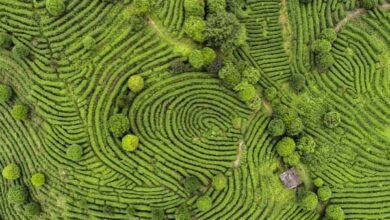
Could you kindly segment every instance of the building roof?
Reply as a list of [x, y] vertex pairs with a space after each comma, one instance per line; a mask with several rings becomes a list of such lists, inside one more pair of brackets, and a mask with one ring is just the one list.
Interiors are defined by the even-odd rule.
[[299, 176], [295, 168], [292, 168], [283, 173], [279, 176], [284, 185], [288, 188], [295, 188], [301, 184], [302, 182], [302, 181]]

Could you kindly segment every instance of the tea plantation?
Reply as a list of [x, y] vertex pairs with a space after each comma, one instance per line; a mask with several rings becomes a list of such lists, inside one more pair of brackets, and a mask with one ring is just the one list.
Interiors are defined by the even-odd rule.
[[277, 220], [290, 219], [299, 220], [390, 219], [390, 0], [0, 0], [0, 220], [111, 220], [145, 219], [162, 220]]

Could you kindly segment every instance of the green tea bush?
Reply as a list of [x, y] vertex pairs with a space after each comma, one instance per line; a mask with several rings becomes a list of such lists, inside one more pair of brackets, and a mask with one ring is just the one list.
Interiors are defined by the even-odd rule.
[[130, 128], [130, 122], [129, 120], [125, 115], [121, 114], [113, 114], [109, 119], [109, 126], [110, 130], [115, 137], [119, 137], [126, 133]]
[[322, 201], [326, 201], [330, 199], [332, 195], [332, 192], [329, 186], [323, 186], [319, 188], [318, 188], [317, 192], [318, 198]]
[[184, 32], [191, 38], [196, 41], [201, 43], [202, 42], [205, 40], [205, 36], [204, 33], [206, 25], [205, 21], [200, 17], [194, 16], [190, 16], [185, 20], [184, 27]]
[[30, 217], [39, 215], [41, 212], [41, 208], [39, 204], [35, 202], [31, 202], [27, 204], [24, 208], [24, 213], [25, 215]]
[[204, 7], [205, 9], [205, 5], [203, 0], [186, 0], [184, 1], [184, 5], [185, 13], [186, 17], [195, 16], [199, 17], [203, 17], [205, 16], [205, 12]]
[[184, 187], [188, 193], [192, 194], [193, 193], [197, 191], [201, 188], [201, 183], [199, 179], [195, 176], [189, 176], [185, 179], [184, 183]]
[[285, 157], [287, 157], [293, 154], [295, 150], [296, 146], [295, 140], [289, 137], [283, 137], [276, 145], [276, 150], [280, 156]]
[[215, 175], [212, 179], [212, 186], [213, 186], [215, 190], [221, 190], [227, 187], [227, 177], [222, 174], [219, 174]]
[[325, 214], [325, 219], [328, 220], [343, 220], [345, 219], [345, 215], [343, 210], [342, 209], [339, 205], [328, 205], [330, 206], [326, 207]]
[[46, 178], [44, 174], [42, 173], [36, 173], [31, 177], [31, 181], [32, 185], [36, 187], [40, 187], [44, 185], [46, 181]]
[[212, 207], [212, 199], [208, 196], [201, 196], [203, 197], [199, 197], [196, 203], [198, 209], [203, 212], [206, 211], [210, 210]]
[[276, 137], [276, 136], [280, 136], [284, 134], [286, 130], [285, 126], [284, 121], [278, 118], [275, 118], [271, 120], [268, 126], [268, 129], [267, 129], [271, 136]]
[[29, 110], [27, 106], [25, 105], [19, 104], [15, 104], [17, 105], [14, 105], [11, 111], [11, 115], [12, 115], [14, 119], [19, 120], [25, 120], [28, 116]]
[[58, 16], [64, 13], [66, 9], [65, 2], [64, 0], [46, 0], [46, 8], [50, 15], [51, 14], [53, 16]]
[[0, 32], [0, 48], [7, 48], [11, 47], [12, 43], [12, 39], [11, 35], [8, 34], [4, 32]]
[[6, 179], [12, 180], [17, 179], [20, 177], [21, 171], [19, 167], [16, 164], [12, 163], [11, 163], [4, 168], [2, 172], [2, 176]]
[[7, 194], [7, 198], [8, 202], [15, 204], [21, 204], [27, 201], [28, 197], [28, 193], [25, 187], [24, 187], [20, 185], [16, 185], [18, 186], [14, 186], [8, 190]]
[[1, 84], [0, 87], [0, 102], [3, 103], [9, 101], [12, 96], [12, 91], [11, 87], [7, 85]]
[[71, 160], [76, 161], [80, 160], [83, 154], [83, 150], [81, 146], [79, 145], [74, 144], [74, 145], [69, 146], [66, 152], [67, 158]]
[[308, 191], [304, 193], [300, 196], [300, 204], [304, 209], [312, 211], [313, 210], [317, 207], [318, 203], [318, 199], [316, 194], [310, 191]]
[[332, 128], [334, 128], [338, 126], [341, 122], [340, 114], [338, 112], [334, 111], [330, 111], [324, 115], [324, 123], [327, 127]]
[[127, 151], [134, 151], [138, 148], [139, 142], [139, 138], [137, 136], [130, 134], [128, 134], [122, 138], [122, 148]]
[[136, 93], [140, 92], [144, 87], [144, 80], [142, 76], [140, 75], [134, 75], [130, 77], [127, 84], [128, 84], [129, 89], [133, 92]]

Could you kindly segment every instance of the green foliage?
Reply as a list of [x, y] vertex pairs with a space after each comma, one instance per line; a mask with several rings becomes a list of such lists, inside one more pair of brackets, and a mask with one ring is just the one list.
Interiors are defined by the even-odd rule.
[[86, 36], [82, 41], [82, 43], [85, 49], [87, 50], [91, 50], [95, 48], [96, 44], [96, 43], [95, 39], [90, 36]]
[[41, 212], [41, 208], [39, 204], [35, 202], [31, 202], [27, 204], [24, 208], [24, 213], [25, 215], [30, 217], [33, 216], [39, 215]]
[[133, 92], [136, 93], [140, 92], [144, 87], [144, 80], [142, 76], [140, 75], [132, 75], [129, 79], [127, 84], [128, 84], [129, 89]]
[[204, 17], [205, 15], [205, 11], [204, 9], [205, 5], [203, 0], [186, 0], [184, 1], [184, 5], [185, 13], [186, 17], [195, 16], [200, 17]]
[[190, 16], [185, 20], [184, 27], [184, 32], [190, 37], [194, 40], [201, 43], [205, 40], [204, 30], [205, 32], [206, 25], [205, 21], [200, 17], [194, 16]]
[[178, 207], [175, 211], [175, 220], [190, 220], [192, 219], [191, 214], [191, 212], [188, 206], [184, 204], [182, 204], [182, 205]]
[[318, 56], [318, 63], [321, 70], [325, 70], [333, 66], [333, 65], [335, 61], [332, 55], [333, 54], [327, 53], [323, 53]]
[[184, 184], [184, 188], [185, 188], [187, 192], [191, 194], [195, 192], [201, 188], [201, 183], [199, 179], [195, 176], [189, 176], [185, 179]]
[[268, 126], [268, 131], [270, 134], [270, 135], [274, 137], [283, 135], [284, 134], [286, 130], [285, 126], [284, 121], [278, 118], [275, 118], [271, 120]]
[[199, 50], [193, 50], [189, 55], [188, 59], [191, 66], [197, 69], [199, 69], [203, 67], [204, 63], [203, 55], [201, 51]]
[[26, 58], [30, 53], [30, 49], [26, 46], [21, 43], [16, 43], [14, 47], [12, 48], [12, 52], [16, 57], [21, 58]]
[[0, 102], [3, 103], [8, 101], [12, 96], [12, 91], [11, 87], [7, 85], [1, 84], [0, 87]]
[[289, 123], [286, 123], [286, 131], [287, 135], [292, 136], [298, 135], [299, 134], [303, 131], [304, 127], [303, 123], [300, 117], [293, 117]]
[[148, 12], [150, 8], [151, 4], [150, 6], [150, 1], [148, 0], [133, 0], [134, 12], [137, 14], [144, 14]]
[[2, 176], [6, 179], [12, 180], [17, 179], [20, 177], [21, 171], [19, 167], [16, 164], [12, 163], [11, 163], [4, 168], [2, 172]]
[[340, 114], [338, 112], [334, 111], [330, 111], [324, 115], [324, 123], [327, 127], [332, 128], [334, 128], [338, 126], [341, 122]]
[[122, 148], [127, 151], [134, 151], [138, 148], [139, 144], [139, 138], [137, 136], [130, 134], [128, 134], [122, 138]]
[[31, 181], [32, 185], [36, 187], [40, 187], [44, 185], [46, 181], [46, 178], [44, 174], [42, 173], [36, 173], [31, 177]]
[[12, 115], [14, 119], [19, 120], [25, 120], [28, 116], [29, 110], [27, 106], [25, 105], [19, 104], [15, 104], [17, 105], [14, 105], [11, 111], [11, 115]]
[[360, 0], [361, 4], [361, 6], [367, 9], [373, 9], [376, 5], [376, 1], [374, 0]]
[[299, 73], [295, 74], [292, 74], [291, 79], [290, 77], [290, 82], [293, 89], [298, 92], [303, 90], [303, 87], [304, 89], [306, 83], [306, 79], [304, 75]]
[[164, 218], [164, 212], [163, 210], [158, 208], [154, 208], [153, 210], [152, 208], [151, 215], [152, 213], [152, 218], [150, 219], [155, 220], [163, 220]]
[[205, 48], [202, 48], [201, 53], [202, 51], [204, 65], [209, 65], [213, 63], [217, 56], [215, 52], [212, 48], [207, 47], [203, 47]]
[[8, 34], [4, 32], [0, 32], [0, 48], [7, 48], [11, 47], [12, 43], [12, 37]]
[[313, 183], [316, 187], [320, 187], [323, 186], [324, 182], [321, 178], [316, 178], [313, 182]]
[[71, 160], [76, 161], [80, 160], [83, 154], [83, 150], [81, 146], [79, 145], [74, 144], [74, 145], [69, 146], [66, 152], [67, 158]]
[[293, 152], [292, 154], [288, 156], [283, 158], [283, 161], [287, 164], [293, 166], [294, 166], [298, 165], [300, 162], [300, 154], [299, 156], [298, 152]]
[[300, 198], [300, 204], [304, 209], [312, 211], [313, 210], [317, 207], [318, 203], [318, 199], [316, 194], [310, 191], [306, 191], [308, 192], [303, 193]]
[[212, 199], [208, 196], [201, 196], [203, 197], [199, 197], [196, 203], [198, 209], [203, 212], [206, 211], [210, 210], [212, 207]]
[[276, 99], [278, 95], [278, 93], [275, 87], [270, 87], [265, 90], [265, 95], [268, 100], [268, 101], [272, 101]]
[[227, 180], [226, 176], [225, 176], [222, 174], [219, 174], [215, 175], [212, 179], [212, 186], [213, 186], [215, 190], [221, 190], [227, 187]]
[[223, 13], [226, 9], [226, 1], [224, 0], [207, 0], [207, 4], [208, 14], [213, 13]]
[[58, 16], [64, 13], [66, 9], [65, 3], [64, 0], [46, 0], [46, 8], [50, 15], [51, 14], [53, 16]]
[[260, 71], [253, 67], [247, 67], [242, 73], [243, 82], [244, 81], [246, 81], [251, 84], [255, 84], [259, 81], [260, 77]]
[[27, 201], [28, 197], [28, 193], [24, 186], [18, 185], [17, 185], [10, 188], [7, 193], [7, 199], [9, 203], [17, 204], [21, 204]]
[[256, 91], [253, 85], [250, 84], [246, 81], [242, 81], [242, 82], [235, 86], [234, 89], [234, 90], [238, 92], [238, 95], [241, 101], [242, 100], [244, 102], [249, 102], [253, 100], [256, 96]]
[[220, 79], [222, 79], [225, 84], [228, 88], [233, 88], [241, 82], [241, 76], [239, 71], [237, 70], [232, 62], [228, 62], [224, 64], [224, 65], [220, 70], [218, 73]]
[[317, 191], [318, 198], [322, 201], [326, 201], [330, 199], [332, 195], [332, 192], [329, 186], [324, 186], [320, 187]]
[[327, 53], [331, 51], [332, 47], [331, 43], [327, 40], [323, 39], [317, 39], [319, 40], [315, 40], [312, 45], [311, 48], [313, 52], [321, 54], [322, 53]]
[[130, 128], [130, 124], [129, 120], [125, 115], [121, 114], [115, 114], [111, 116], [109, 120], [109, 124], [110, 130], [115, 137], [119, 137], [126, 133]]
[[304, 135], [298, 140], [297, 149], [304, 153], [314, 153], [316, 145], [315, 141], [314, 140], [311, 136]]
[[339, 205], [330, 205], [326, 208], [325, 215], [325, 219], [328, 220], [343, 220], [345, 219], [345, 215], [343, 210], [342, 209]]
[[326, 40], [331, 43], [333, 43], [337, 38], [337, 34], [335, 30], [333, 29], [335, 28], [328, 28], [324, 30], [321, 33], [320, 38]]
[[295, 140], [289, 137], [283, 137], [276, 145], [276, 150], [280, 156], [285, 157], [287, 157], [293, 154], [295, 150], [296, 146]]

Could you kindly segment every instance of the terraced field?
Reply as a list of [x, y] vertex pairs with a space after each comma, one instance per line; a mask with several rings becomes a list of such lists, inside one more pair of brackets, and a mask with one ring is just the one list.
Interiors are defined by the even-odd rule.
[[[0, 220], [131, 219], [223, 220], [294, 219], [298, 220], [315, 219], [339, 220], [348, 219], [390, 219], [390, 1], [384, 0], [0, 0], [0, 170]], [[295, 171], [300, 183], [292, 187], [280, 174]]]

